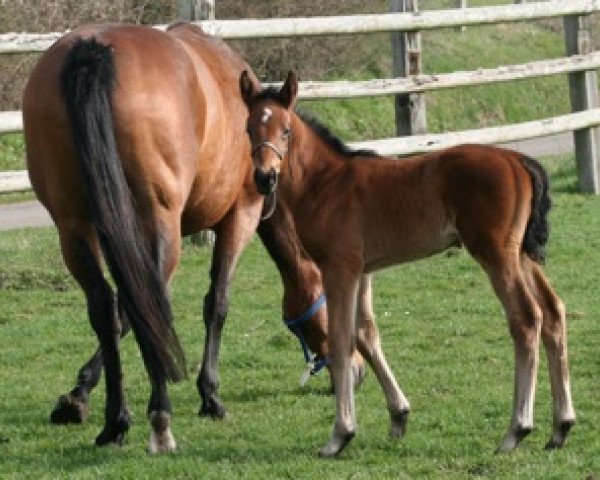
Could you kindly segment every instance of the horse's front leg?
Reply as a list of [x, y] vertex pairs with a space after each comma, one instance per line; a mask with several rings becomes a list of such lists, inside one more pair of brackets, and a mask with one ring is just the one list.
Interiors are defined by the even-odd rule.
[[234, 207], [215, 229], [216, 239], [214, 247], [210, 275], [210, 288], [204, 300], [204, 306], [203, 313], [206, 331], [203, 357], [201, 369], [197, 381], [197, 385], [201, 398], [201, 404], [199, 415], [222, 419], [225, 415], [225, 410], [218, 393], [219, 382], [218, 363], [222, 330], [228, 312], [229, 288], [240, 254], [251, 238], [258, 222], [262, 201], [245, 207]]
[[355, 348], [355, 317], [358, 288], [358, 275], [349, 275], [344, 272], [332, 272], [324, 270], [325, 284], [329, 305], [329, 348], [331, 372], [336, 398], [336, 415], [331, 438], [327, 444], [320, 450], [320, 455], [324, 457], [332, 457], [338, 455], [354, 436], [356, 427], [352, 364], [352, 354]]

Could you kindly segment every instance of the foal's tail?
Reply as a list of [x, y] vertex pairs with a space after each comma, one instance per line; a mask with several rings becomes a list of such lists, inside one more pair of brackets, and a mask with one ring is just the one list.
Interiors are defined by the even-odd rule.
[[549, 182], [547, 174], [542, 165], [536, 160], [527, 156], [522, 156], [521, 159], [523, 165], [529, 173], [531, 177], [533, 190], [531, 213], [526, 229], [523, 241], [523, 249], [531, 259], [539, 263], [543, 263], [545, 259], [545, 255], [544, 246], [547, 242], [549, 235], [549, 227], [547, 217], [548, 212], [551, 207], [551, 199], [549, 193]]
[[126, 181], [115, 138], [111, 110], [111, 99], [116, 77], [113, 55], [110, 48], [91, 39], [78, 41], [67, 54], [61, 71], [60, 84], [72, 130], [74, 144], [84, 179], [89, 211], [107, 264], [118, 289], [118, 293], [132, 326], [148, 372], [154, 378], [166, 378], [176, 381], [185, 376], [185, 357], [173, 327], [171, 307], [165, 284], [161, 276], [158, 261], [152, 253], [157, 248], [148, 237], [135, 212], [131, 193]]

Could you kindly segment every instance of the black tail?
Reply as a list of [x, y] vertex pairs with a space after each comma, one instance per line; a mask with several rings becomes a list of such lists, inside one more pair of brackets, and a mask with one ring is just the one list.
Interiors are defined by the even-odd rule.
[[170, 302], [157, 262], [152, 253], [155, 248], [142, 227], [134, 209], [130, 190], [127, 184], [115, 140], [111, 110], [111, 96], [115, 83], [115, 68], [111, 48], [92, 40], [78, 40], [67, 55], [61, 70], [61, 92], [64, 99], [71, 126], [74, 142], [85, 183], [89, 211], [111, 274], [118, 288], [119, 296], [130, 321], [148, 372], [154, 378], [166, 378], [175, 381], [185, 376], [185, 357], [173, 327]]
[[549, 193], [549, 180], [546, 172], [540, 163], [536, 160], [527, 156], [522, 156], [521, 161], [531, 176], [533, 191], [531, 213], [526, 229], [523, 244], [523, 250], [528, 254], [530, 258], [539, 263], [543, 263], [545, 259], [545, 255], [544, 246], [547, 242], [549, 235], [549, 227], [547, 215], [551, 207], [551, 199]]

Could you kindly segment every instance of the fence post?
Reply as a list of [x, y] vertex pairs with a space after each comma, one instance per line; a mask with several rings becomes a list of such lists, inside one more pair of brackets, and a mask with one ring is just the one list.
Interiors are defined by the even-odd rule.
[[[596, 194], [600, 193], [599, 165], [600, 131], [597, 127], [573, 131], [574, 138], [579, 187], [581, 191]], [[596, 71], [571, 72], [568, 76], [571, 105], [571, 110], [575, 112], [599, 107], [597, 75]], [[590, 15], [572, 15], [564, 17], [565, 42], [567, 55], [586, 54], [591, 52], [590, 23]]]
[[[179, 16], [180, 20], [188, 21], [205, 20], [214, 20], [215, 16], [215, 0], [179, 0]], [[196, 245], [205, 245], [212, 246], [215, 242], [215, 233], [211, 230], [204, 230], [197, 233], [190, 235], [190, 241]]]
[[[455, 7], [458, 9], [466, 9], [467, 7], [467, 0], [455, 0]], [[462, 25], [464, 26], [457, 27], [456, 26], [455, 31], [460, 32], [462, 32], [461, 33], [466, 31], [466, 26]]]
[[[393, 77], [404, 77], [421, 73], [421, 39], [420, 32], [392, 32], [391, 37], [392, 46], [393, 72]], [[399, 94], [395, 96], [396, 131], [398, 136], [403, 136], [427, 133], [425, 98], [423, 94], [410, 93], [412, 94]], [[418, 12], [418, 0], [391, 0], [390, 11], [395, 12]]]
[[190, 21], [201, 20], [215, 20], [215, 0], [179, 0], [179, 16], [180, 20]]

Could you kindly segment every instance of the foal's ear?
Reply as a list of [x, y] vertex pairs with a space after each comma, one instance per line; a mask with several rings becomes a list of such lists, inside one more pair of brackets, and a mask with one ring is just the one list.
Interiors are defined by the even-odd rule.
[[244, 70], [241, 75], [240, 80], [240, 89], [242, 97], [246, 104], [249, 105], [252, 98], [258, 93], [260, 89], [251, 78], [247, 70]]
[[288, 110], [294, 107], [297, 98], [298, 88], [298, 82], [297, 77], [294, 71], [289, 71], [287, 78], [279, 93], [280, 101]]

